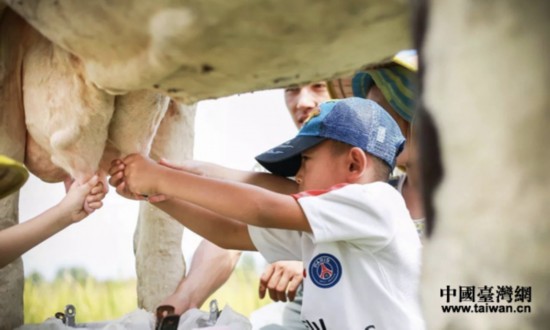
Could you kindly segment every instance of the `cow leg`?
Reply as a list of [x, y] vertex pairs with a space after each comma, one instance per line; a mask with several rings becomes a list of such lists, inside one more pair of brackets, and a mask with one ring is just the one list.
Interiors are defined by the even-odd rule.
[[[141, 202], [138, 223], [134, 237], [134, 247], [136, 258], [136, 269], [138, 280], [138, 306], [152, 312], [161, 301], [161, 300], [173, 292], [181, 279], [185, 274], [185, 263], [182, 252], [181, 245], [183, 226], [166, 214], [153, 206], [145, 202]], [[194, 137], [194, 122], [195, 106], [185, 106], [172, 101], [155, 138], [151, 152], [151, 157], [155, 159], [164, 158], [176, 163], [192, 158]]]
[[[182, 229], [171, 225], [167, 219], [167, 215], [157, 210], [153, 206], [143, 203], [140, 207], [139, 218], [134, 237], [134, 250], [136, 257], [136, 271], [138, 278], [138, 305], [152, 312], [166, 292], [171, 292], [173, 285], [172, 277], [181, 278], [184, 272], [181, 244]], [[117, 96], [115, 100], [115, 110], [109, 130], [109, 138], [101, 165], [102, 169], [107, 169], [112, 159], [123, 157], [131, 153], [137, 153], [149, 155], [153, 144], [153, 140], [168, 109], [169, 98], [151, 91], [143, 90]], [[164, 122], [158, 133], [162, 135], [170, 134], [172, 129], [184, 129], [188, 127], [181, 127], [181, 121], [176, 120], [172, 122]], [[169, 155], [178, 151], [169, 149], [170, 144], [157, 146], [159, 151]]]
[[[550, 149], [547, 144], [550, 139], [550, 99], [547, 94], [550, 83], [550, 64], [546, 55], [550, 53], [550, 22], [547, 16], [550, 4], [547, 0], [533, 0], [527, 6], [524, 2], [508, 0], [494, 1], [463, 0], [430, 1], [428, 29], [424, 47], [425, 66], [424, 87], [425, 104], [440, 132], [441, 155], [446, 175], [434, 194], [434, 206], [437, 212], [437, 224], [425, 247], [422, 296], [424, 311], [429, 329], [544, 329], [550, 324], [550, 258], [546, 255], [550, 248], [550, 224], [548, 220], [550, 188]], [[474, 305], [467, 302], [460, 303], [460, 286], [475, 286], [475, 302], [485, 307], [483, 298], [492, 297], [495, 306], [530, 306], [530, 313], [443, 313], [441, 306], [449, 304]], [[497, 304], [498, 292], [505, 293], [510, 289], [512, 302], [505, 294]]]
[[115, 110], [109, 128], [109, 136], [103, 158], [101, 162], [101, 168], [105, 170], [109, 169], [111, 160], [124, 157], [129, 154], [134, 153], [139, 153], [145, 155], [149, 155], [152, 145], [154, 137], [165, 114], [168, 108], [169, 98], [153, 91], [145, 90], [128, 92], [127, 94], [116, 96], [115, 101]]
[[[20, 72], [25, 41], [23, 39], [26, 23], [22, 20], [9, 9], [5, 9], [0, 15], [0, 61], [0, 154], [6, 155], [20, 162], [24, 161], [26, 131], [24, 121], [24, 114], [21, 102], [21, 83]], [[0, 329], [13, 329], [23, 323], [23, 290], [24, 280], [22, 259], [18, 258], [13, 262], [0, 270]], [[18, 207], [19, 193], [14, 193], [0, 200], [0, 230], [18, 224]]]

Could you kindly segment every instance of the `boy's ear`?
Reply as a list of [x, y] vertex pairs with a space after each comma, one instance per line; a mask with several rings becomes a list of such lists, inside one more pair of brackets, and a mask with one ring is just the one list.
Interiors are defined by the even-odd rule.
[[368, 163], [368, 159], [365, 153], [358, 147], [354, 147], [349, 150], [348, 157], [348, 176], [350, 174], [352, 179], [361, 177], [365, 171]]

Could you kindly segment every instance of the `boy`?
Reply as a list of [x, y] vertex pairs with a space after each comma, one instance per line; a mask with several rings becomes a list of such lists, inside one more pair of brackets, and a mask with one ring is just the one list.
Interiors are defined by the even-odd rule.
[[257, 157], [258, 161], [273, 173], [284, 176], [295, 176], [301, 193], [291, 196], [272, 192], [255, 186], [206, 178], [159, 165], [138, 155], [130, 155], [123, 160], [124, 181], [116, 189], [127, 189], [133, 193], [151, 196], [150, 201], [159, 201], [156, 205], [208, 240], [225, 248], [260, 251], [268, 261], [296, 259], [303, 260], [305, 277], [302, 320], [309, 329], [418, 329], [423, 327], [417, 300], [417, 290], [420, 266], [420, 242], [402, 198], [396, 190], [385, 183], [404, 142], [398, 126], [384, 110], [373, 101], [357, 98], [325, 102], [314, 112], [295, 138]]
[[[23, 223], [15, 225], [0, 231], [0, 268], [4, 267], [38, 244], [70, 225], [83, 219], [102, 206], [102, 200], [106, 194], [102, 184], [96, 175], [81, 185], [74, 181], [67, 194], [58, 204], [39, 215]], [[28, 178], [28, 172], [23, 165], [7, 157], [0, 155], [0, 198], [7, 196], [20, 188]]]

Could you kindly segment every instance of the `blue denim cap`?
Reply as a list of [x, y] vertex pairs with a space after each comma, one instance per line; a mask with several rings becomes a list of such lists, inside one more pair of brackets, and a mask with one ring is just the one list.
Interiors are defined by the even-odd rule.
[[359, 148], [381, 159], [393, 170], [396, 158], [403, 148], [405, 140], [397, 124], [389, 114], [374, 101], [356, 97], [343, 99], [327, 101], [321, 104], [319, 109], [304, 125], [298, 133], [296, 137], [282, 144], [259, 155], [255, 159], [268, 170], [274, 174], [287, 177], [296, 175], [301, 165], [301, 154], [306, 150], [317, 145], [327, 139], [339, 141]]

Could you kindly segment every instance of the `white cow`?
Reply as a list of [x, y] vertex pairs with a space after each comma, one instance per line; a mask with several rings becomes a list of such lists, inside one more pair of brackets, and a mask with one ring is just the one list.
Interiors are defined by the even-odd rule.
[[[170, 101], [169, 97], [154, 91], [145, 90], [128, 92], [122, 95], [112, 95], [98, 88], [87, 79], [82, 60], [53, 44], [9, 10], [4, 17], [8, 31], [2, 29], [2, 36], [11, 36], [3, 40], [22, 42], [10, 47], [3, 44], [4, 55], [8, 57], [5, 66], [13, 70], [3, 79], [2, 87], [11, 93], [3, 98], [6, 106], [2, 108], [2, 126], [26, 134], [26, 143], [24, 135], [14, 135], [10, 132], [2, 137], [2, 146], [18, 146], [19, 154], [24, 150], [24, 161], [30, 171], [43, 180], [53, 182], [74, 179], [83, 182], [99, 171], [107, 188], [105, 176], [112, 160], [133, 152], [180, 161], [192, 158], [194, 106], [185, 106]], [[135, 247], [140, 305], [152, 310], [161, 299], [172, 291], [185, 272], [181, 247], [182, 227], [174, 221], [167, 221], [168, 216], [145, 204], [140, 207], [140, 219], [136, 228]], [[20, 324], [21, 319], [9, 324], [11, 315], [20, 314], [21, 301], [17, 294], [13, 294], [13, 300], [1, 299], [2, 327]], [[16, 269], [17, 263], [1, 270], [3, 280], [17, 282], [4, 288], [7, 294], [20, 288], [21, 274]], [[20, 73], [20, 79], [12, 79], [14, 73]], [[17, 198], [10, 198], [7, 203], [15, 203]], [[12, 115], [19, 120], [11, 120]], [[154, 273], [148, 269], [158, 269]]]

